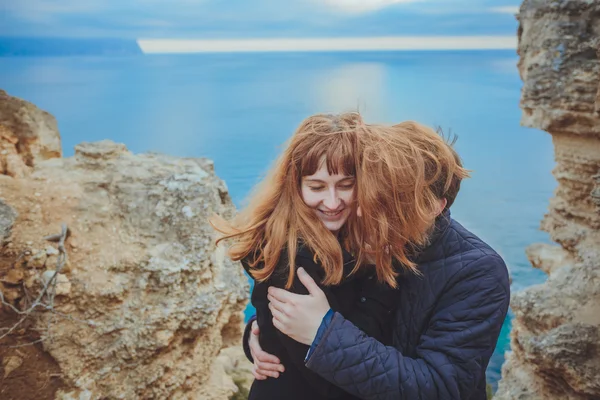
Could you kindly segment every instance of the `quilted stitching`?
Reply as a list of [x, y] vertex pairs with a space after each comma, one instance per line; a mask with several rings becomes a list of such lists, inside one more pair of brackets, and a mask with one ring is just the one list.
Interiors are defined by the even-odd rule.
[[308, 362], [307, 367], [346, 391], [363, 399], [485, 399], [485, 371], [507, 312], [509, 300], [508, 272], [502, 259], [486, 244], [454, 220], [426, 251], [419, 263], [423, 276], [406, 276], [399, 280], [400, 298], [394, 321], [393, 346], [386, 346], [367, 336], [339, 314], [335, 314], [328, 330]]

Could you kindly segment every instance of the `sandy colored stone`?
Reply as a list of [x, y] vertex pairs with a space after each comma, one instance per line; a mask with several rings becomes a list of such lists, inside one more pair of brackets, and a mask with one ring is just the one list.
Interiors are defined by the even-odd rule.
[[24, 278], [24, 273], [22, 270], [16, 269], [11, 269], [2, 280], [5, 283], [16, 285], [22, 282]]
[[25, 279], [24, 284], [27, 289], [31, 289], [32, 288], [37, 284], [39, 280], [39, 276], [36, 274], [34, 274]]
[[9, 153], [4, 156], [3, 163], [4, 168], [3, 169], [3, 174], [16, 178], [23, 178], [29, 176], [31, 172], [31, 168], [26, 165], [21, 156], [15, 153]]
[[[0, 177], [0, 228], [9, 233], [12, 245], [8, 253], [0, 254], [0, 275], [26, 249], [43, 249], [47, 269], [28, 268], [37, 250], [20, 260], [28, 274], [26, 283], [34, 293], [54, 267], [57, 255], [48, 253], [44, 237], [58, 233], [65, 222], [72, 233], [64, 244], [70, 263], [77, 267], [61, 271], [58, 283], [69, 284], [68, 296], [55, 296], [54, 307], [72, 319], [62, 318], [50, 313], [39, 313], [32, 327], [53, 337], [42, 344], [61, 369], [61, 385], [54, 398], [65, 399], [227, 399], [239, 389], [216, 360], [223, 347], [240, 346], [243, 312], [248, 302], [249, 283], [240, 264], [232, 262], [226, 257], [224, 249], [215, 247], [215, 234], [207, 219], [215, 214], [231, 217], [235, 211], [225, 184], [215, 175], [212, 161], [205, 159], [180, 158], [159, 154], [131, 154], [124, 145], [108, 141], [77, 144], [73, 158], [23, 156], [33, 160], [31, 175], [23, 178]], [[3, 204], [15, 212], [4, 224]]]
[[12, 304], [17, 300], [21, 298], [23, 295], [22, 291], [16, 288], [7, 287], [5, 286], [2, 291], [3, 296], [5, 300]]
[[529, 246], [526, 250], [527, 257], [533, 266], [542, 270], [549, 275], [559, 268], [573, 264], [574, 260], [572, 258], [570, 253], [559, 246], [551, 245], [544, 243], [537, 243]]
[[46, 265], [47, 256], [45, 251], [37, 251], [33, 253], [33, 255], [28, 259], [27, 263], [27, 267], [30, 268], [35, 268], [37, 269], [44, 268]]
[[55, 118], [51, 115], [28, 102], [9, 95], [4, 91], [0, 89], [0, 165], [3, 165], [5, 174], [15, 177], [25, 177], [30, 173], [30, 168], [45, 160], [62, 156], [61, 142]]
[[600, 221], [598, 176], [600, 171], [600, 66], [598, 60], [598, 45], [600, 41], [600, 2], [579, 0], [552, 1], [548, 0], [525, 0], [519, 12], [519, 69], [523, 82], [521, 103], [523, 125], [545, 130], [552, 135], [555, 152], [556, 168], [552, 171], [559, 184], [541, 226], [558, 245], [534, 244], [526, 250], [532, 265], [550, 274], [546, 282], [513, 294], [510, 304], [514, 315], [510, 350], [502, 369], [502, 378], [494, 400], [525, 400], [552, 399], [579, 400], [600, 398]]
[[247, 399], [250, 388], [254, 379], [251, 372], [252, 364], [247, 360], [241, 345], [223, 348], [215, 360], [211, 368], [211, 375], [207, 383], [200, 392], [196, 393], [194, 399], [235, 400], [240, 400]]
[[247, 359], [241, 346], [232, 346], [222, 350], [217, 360], [222, 363], [225, 371], [232, 379], [238, 388], [238, 399], [247, 398], [247, 397], [254, 379], [252, 372], [252, 363]]
[[[57, 273], [53, 270], [48, 270], [43, 272], [41, 276], [41, 281], [43, 285], [50, 287], [55, 286], [55, 295], [59, 296], [64, 295], [69, 295], [71, 291], [71, 284], [67, 276], [61, 273]], [[54, 278], [54, 281], [51, 280]]]
[[2, 363], [3, 368], [4, 372], [4, 377], [5, 379], [14, 371], [22, 365], [23, 361], [22, 357], [16, 356], [8, 356], [3, 358]]

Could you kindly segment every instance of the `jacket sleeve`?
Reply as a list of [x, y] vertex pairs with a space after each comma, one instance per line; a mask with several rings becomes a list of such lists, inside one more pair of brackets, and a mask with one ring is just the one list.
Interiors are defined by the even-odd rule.
[[[305, 361], [310, 347], [294, 340], [273, 327], [270, 323], [269, 329], [272, 329], [283, 349], [287, 354], [287, 359], [292, 362], [304, 377], [309, 385], [310, 385], [321, 395], [328, 398], [335, 398], [347, 395], [347, 393], [306, 368]], [[285, 289], [285, 285], [287, 281], [287, 272], [283, 273], [283, 267], [280, 271], [276, 271], [267, 282], [255, 282], [255, 289], [257, 293], [261, 293], [260, 299], [253, 294], [252, 298], [254, 306], [257, 310], [257, 317], [262, 320], [273, 319], [270, 310], [266, 305], [268, 301], [266, 298], [266, 287], [273, 286]], [[306, 257], [298, 257], [296, 261], [297, 267], [303, 267], [306, 271], [321, 288], [325, 293], [333, 310], [337, 310], [338, 306], [328, 287], [325, 287], [320, 284], [321, 278], [320, 273], [321, 267]], [[304, 286], [296, 275], [292, 286], [289, 290], [290, 292], [307, 295], [308, 291]], [[263, 335], [262, 329], [260, 335]]]
[[434, 400], [467, 399], [476, 387], [488, 363], [497, 341], [510, 302], [508, 273], [505, 264], [498, 255], [486, 255], [465, 266], [451, 277], [434, 310], [428, 327], [421, 335], [414, 358], [406, 357], [395, 348], [386, 346], [367, 336], [351, 323], [336, 313], [328, 329], [307, 362], [308, 368], [348, 392], [363, 399], [421, 399]]

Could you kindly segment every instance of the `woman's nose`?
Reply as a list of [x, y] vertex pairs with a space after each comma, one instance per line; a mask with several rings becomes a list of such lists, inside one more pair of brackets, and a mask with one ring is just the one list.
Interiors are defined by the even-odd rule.
[[324, 201], [324, 204], [329, 210], [334, 211], [332, 210], [337, 210], [340, 205], [341, 201], [341, 200], [336, 190], [332, 190], [330, 191], [329, 191], [328, 195]]

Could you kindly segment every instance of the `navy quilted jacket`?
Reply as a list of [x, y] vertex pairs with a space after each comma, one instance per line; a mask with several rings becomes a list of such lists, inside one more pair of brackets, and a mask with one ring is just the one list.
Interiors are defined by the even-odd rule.
[[439, 219], [431, 243], [416, 259], [423, 276], [406, 275], [399, 278], [399, 297], [398, 308], [393, 319], [393, 346], [386, 346], [366, 335], [337, 312], [306, 364], [308, 368], [342, 389], [362, 399], [373, 399], [482, 400], [486, 398], [486, 382], [485, 371], [496, 344], [509, 304], [509, 280], [507, 268], [499, 255], [485, 243], [458, 223], [448, 217]]

